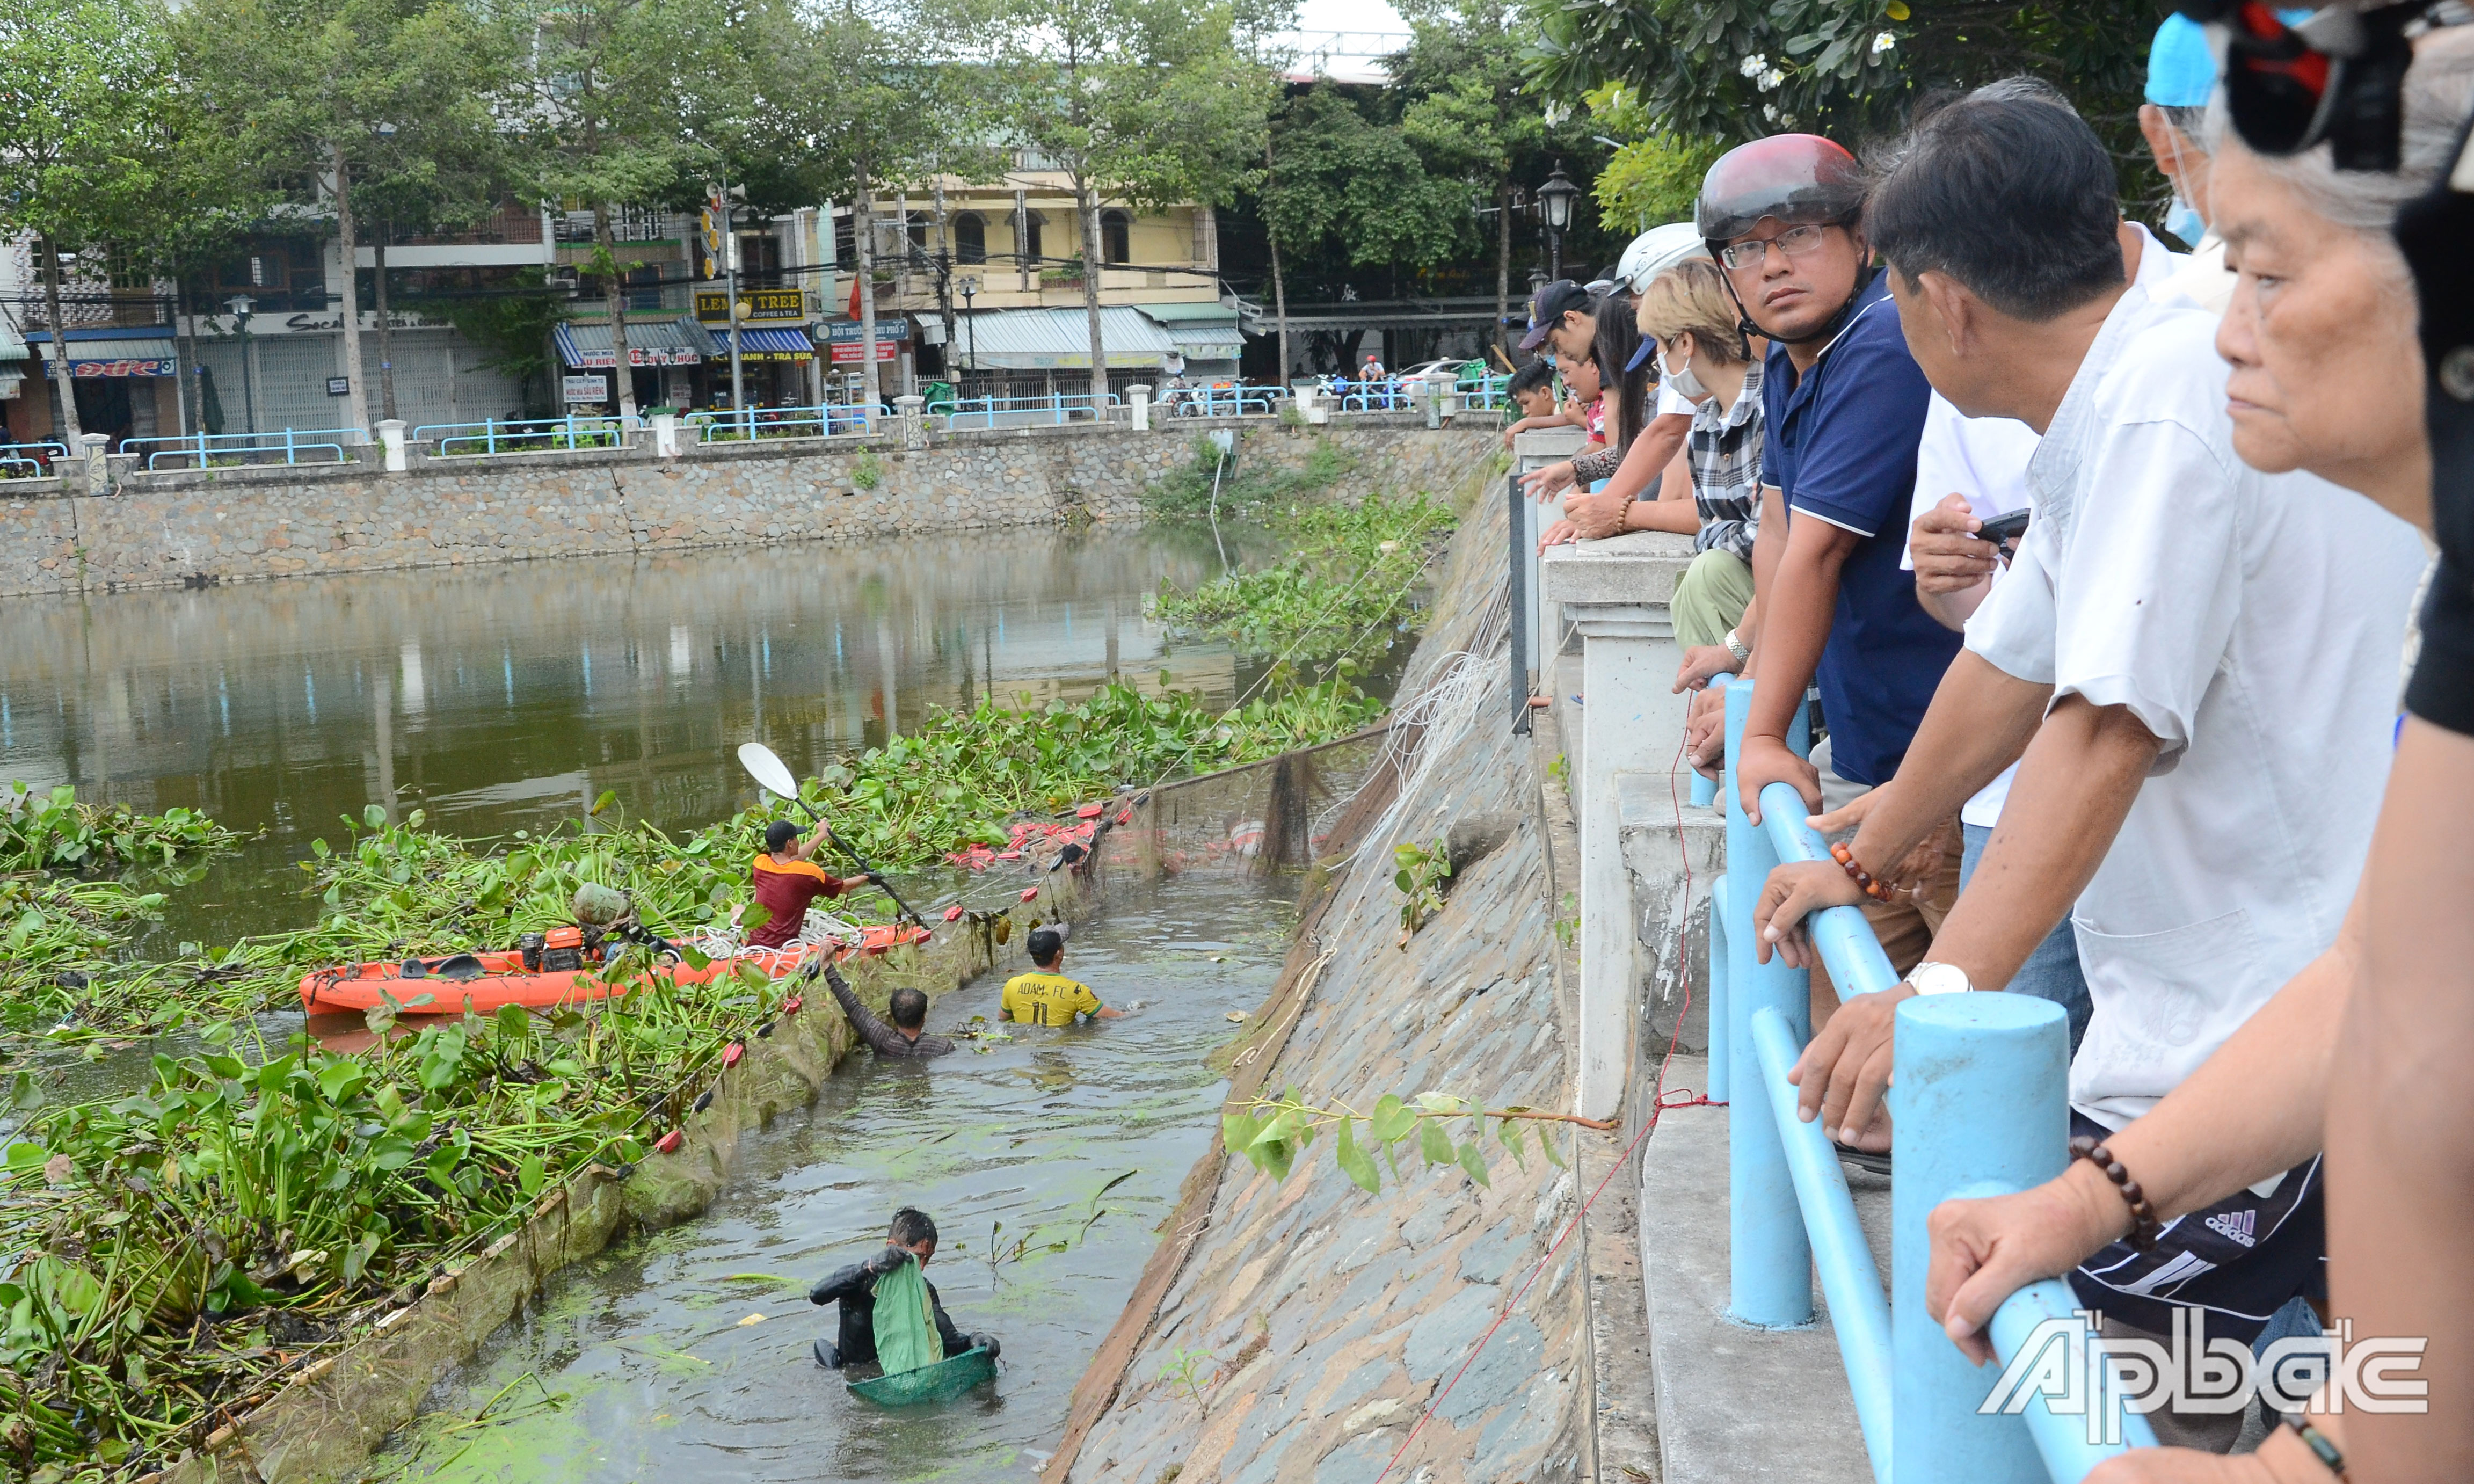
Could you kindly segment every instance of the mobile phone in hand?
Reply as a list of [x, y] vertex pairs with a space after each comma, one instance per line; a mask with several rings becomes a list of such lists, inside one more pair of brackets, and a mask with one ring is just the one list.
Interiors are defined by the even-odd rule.
[[1977, 533], [1977, 538], [1995, 544], [2005, 563], [2014, 553], [2017, 542], [2028, 526], [2032, 511], [2021, 509], [1982, 521]]

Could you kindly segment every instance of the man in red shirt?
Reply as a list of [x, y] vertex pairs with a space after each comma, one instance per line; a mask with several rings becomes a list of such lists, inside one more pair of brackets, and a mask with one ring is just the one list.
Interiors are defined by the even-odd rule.
[[872, 872], [852, 878], [837, 878], [813, 864], [810, 859], [828, 837], [828, 827], [822, 820], [805, 840], [800, 840], [794, 823], [777, 819], [766, 828], [764, 850], [753, 859], [752, 885], [755, 901], [770, 915], [748, 935], [749, 947], [779, 948], [797, 937], [810, 903], [820, 897], [837, 897], [861, 884], [878, 880]]

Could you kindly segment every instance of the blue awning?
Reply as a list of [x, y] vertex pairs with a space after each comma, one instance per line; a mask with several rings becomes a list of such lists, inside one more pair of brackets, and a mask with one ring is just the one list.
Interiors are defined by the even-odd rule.
[[[691, 366], [700, 363], [710, 344], [700, 327], [684, 317], [673, 321], [628, 322], [629, 359], [635, 367]], [[617, 363], [610, 326], [605, 322], [561, 323], [553, 326], [552, 338], [562, 360], [570, 370], [610, 369]]]
[[[742, 326], [739, 333], [741, 358], [792, 359], [813, 358], [817, 347], [807, 329]], [[726, 359], [729, 353], [729, 331], [725, 328], [710, 330], [717, 356]]]

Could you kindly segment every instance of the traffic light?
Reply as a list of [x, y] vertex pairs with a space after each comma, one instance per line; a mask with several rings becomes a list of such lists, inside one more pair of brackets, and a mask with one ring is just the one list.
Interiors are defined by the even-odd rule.
[[722, 250], [722, 231], [718, 208], [709, 207], [701, 213], [701, 234], [708, 258], [717, 267], [720, 262]]

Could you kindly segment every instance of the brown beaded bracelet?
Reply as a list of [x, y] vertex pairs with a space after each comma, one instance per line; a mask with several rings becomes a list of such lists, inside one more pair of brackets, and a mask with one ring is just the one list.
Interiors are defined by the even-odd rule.
[[2347, 1478], [2345, 1460], [2341, 1449], [2301, 1414], [2283, 1414], [2280, 1419], [2283, 1425], [2292, 1430], [2323, 1467], [2340, 1480]]
[[2140, 1185], [2112, 1155], [2107, 1146], [2092, 1137], [2076, 1136], [2070, 1140], [2069, 1147], [2073, 1159], [2088, 1159], [2115, 1185], [2127, 1204], [2132, 1218], [2132, 1228], [2124, 1238], [2134, 1250], [2144, 1253], [2151, 1253], [2163, 1229]]
[[1877, 901], [1887, 903], [1892, 900], [1892, 888], [1879, 881], [1861, 868], [1854, 860], [1851, 847], [1842, 841], [1830, 845], [1830, 853], [1863, 892]]

